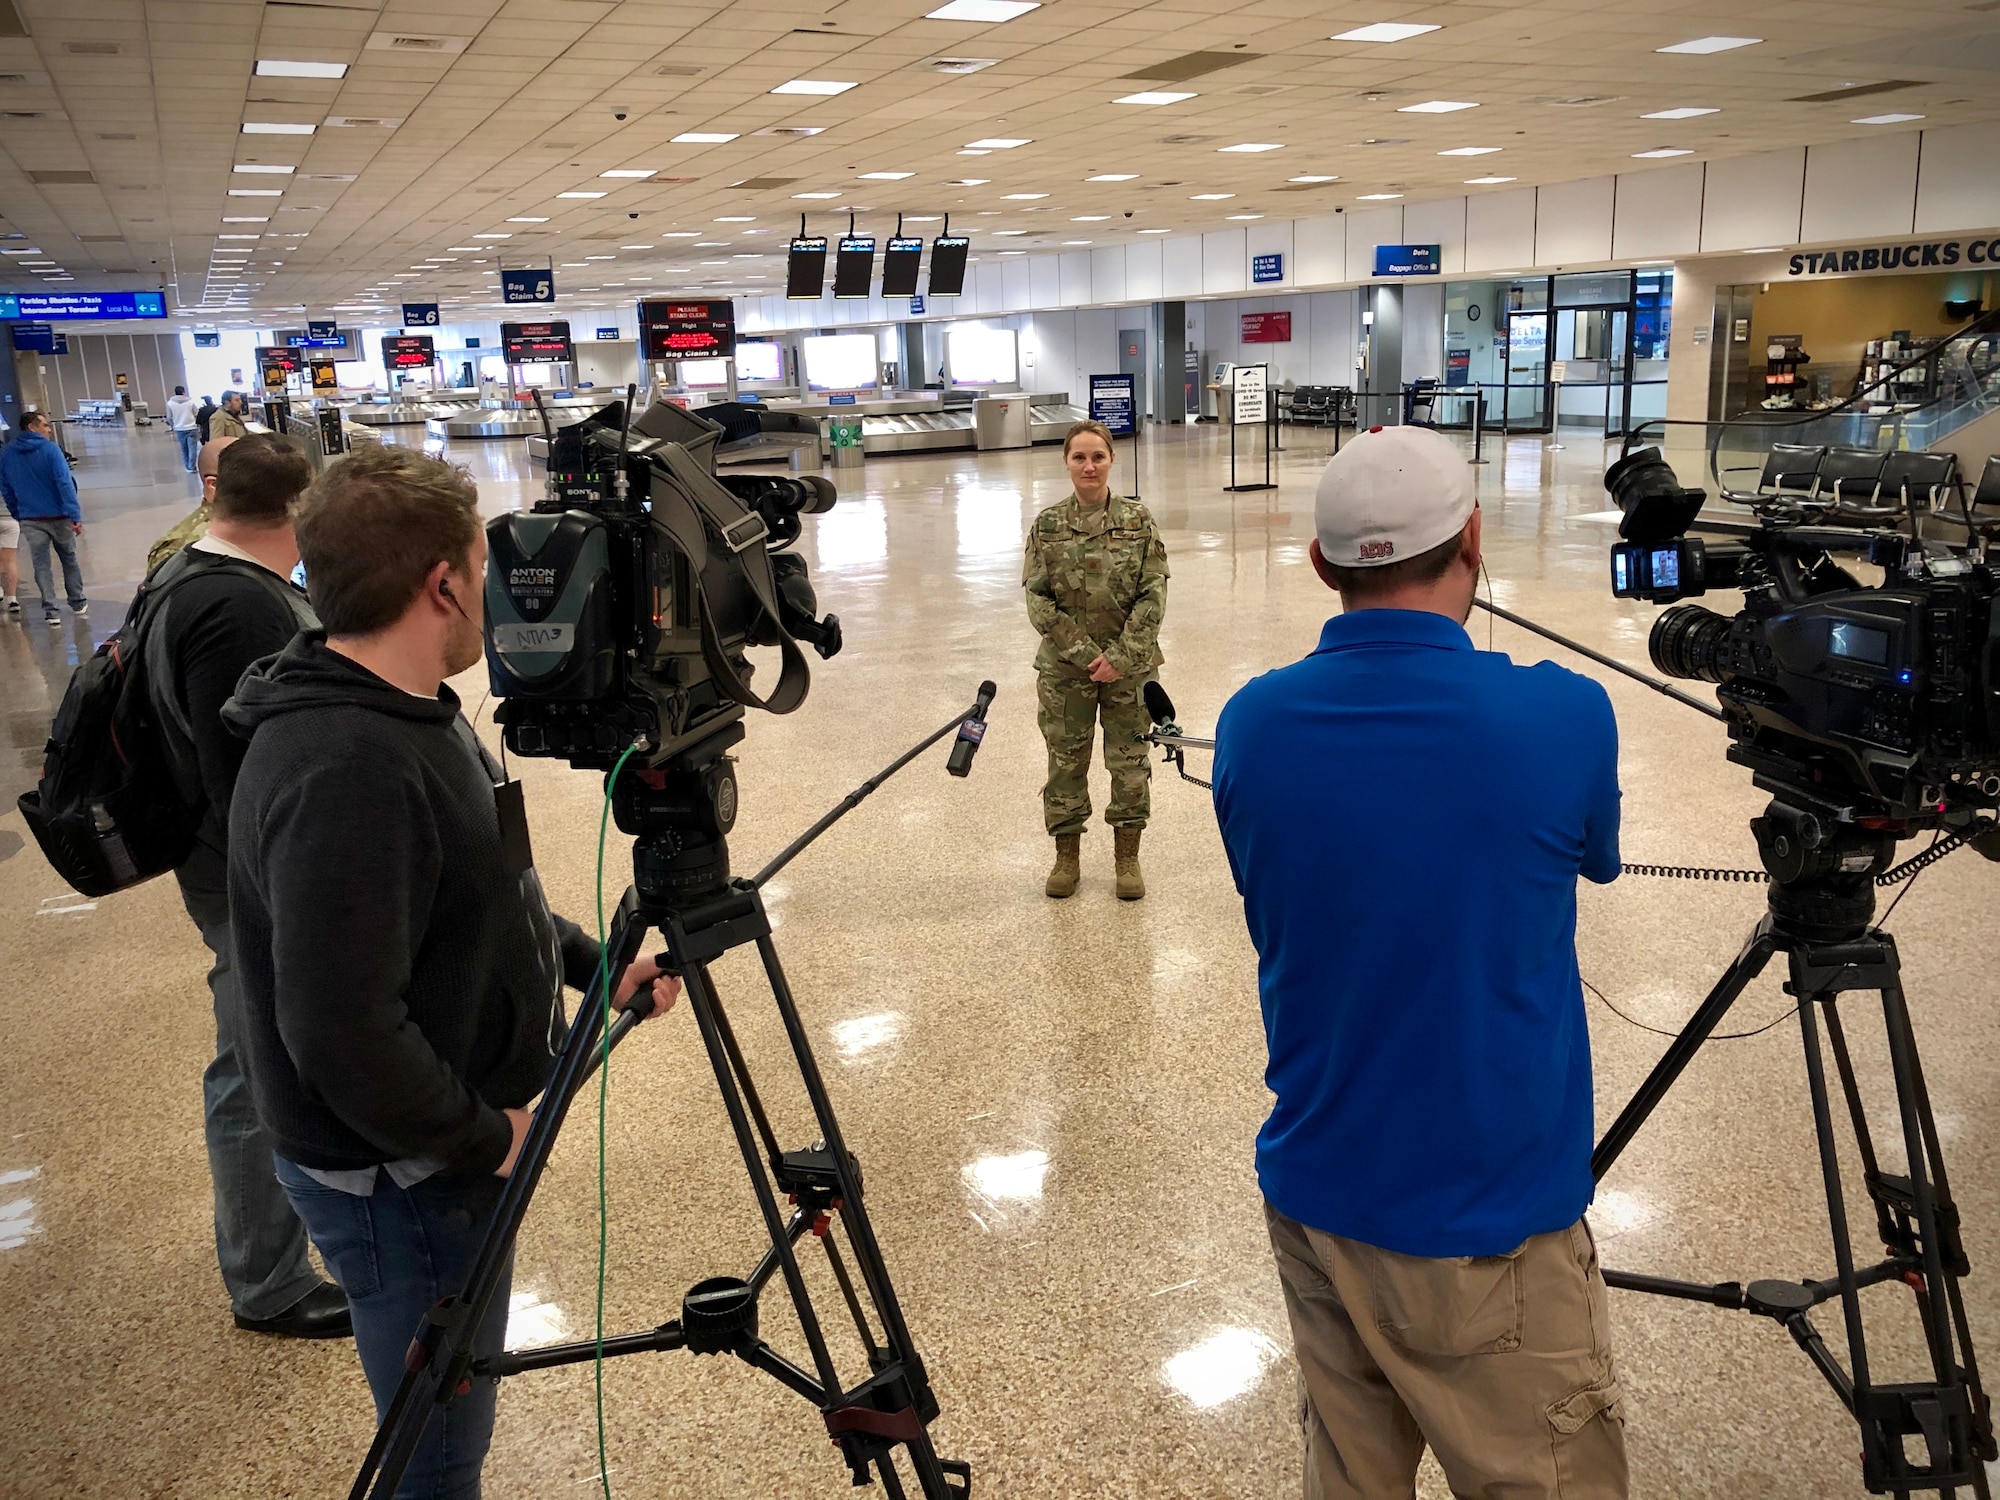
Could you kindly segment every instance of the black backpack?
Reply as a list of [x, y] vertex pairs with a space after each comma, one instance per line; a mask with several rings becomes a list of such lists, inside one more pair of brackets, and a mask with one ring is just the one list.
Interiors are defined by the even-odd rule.
[[[212, 570], [177, 557], [163, 564], [135, 594], [122, 624], [74, 673], [53, 722], [38, 787], [18, 797], [18, 808], [52, 867], [80, 894], [96, 898], [127, 888], [178, 867], [191, 854], [205, 809], [188, 801], [178, 787], [159, 729], [142, 667], [144, 632], [162, 600], [188, 579]], [[242, 566], [218, 557], [220, 566]]]

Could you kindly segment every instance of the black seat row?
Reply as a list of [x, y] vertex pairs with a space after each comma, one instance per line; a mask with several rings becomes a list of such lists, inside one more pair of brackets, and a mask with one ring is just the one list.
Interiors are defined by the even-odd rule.
[[[1724, 498], [1743, 504], [1789, 503], [1802, 511], [1835, 512], [1848, 519], [1888, 519], [1914, 511], [1935, 511], [1945, 507], [1958, 482], [1956, 456], [1945, 452], [1905, 451], [1886, 452], [1859, 447], [1774, 444], [1762, 466], [1755, 490], [1741, 491], [1729, 488], [1727, 475], [1753, 472], [1747, 469], [1723, 469]], [[1989, 477], [2000, 487], [1993, 460], [1989, 458], [1980, 488], [1983, 493]]]
[[1326, 425], [1339, 421], [1352, 412], [1352, 392], [1350, 388], [1301, 384], [1293, 389], [1289, 415], [1293, 422]]

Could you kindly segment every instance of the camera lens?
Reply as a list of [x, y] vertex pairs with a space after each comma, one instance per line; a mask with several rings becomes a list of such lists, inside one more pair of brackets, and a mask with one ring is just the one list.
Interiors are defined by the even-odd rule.
[[1718, 683], [1725, 681], [1729, 675], [1725, 660], [1731, 620], [1699, 605], [1682, 605], [1662, 611], [1649, 636], [1649, 653], [1656, 668], [1669, 677]]

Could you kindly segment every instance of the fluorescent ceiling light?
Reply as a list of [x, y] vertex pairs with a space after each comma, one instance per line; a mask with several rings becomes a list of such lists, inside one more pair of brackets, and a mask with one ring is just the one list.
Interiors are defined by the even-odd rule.
[[254, 241], [261, 237], [256, 234], [230, 233], [217, 234], [217, 239], [228, 240], [247, 240]]
[[1234, 193], [1203, 193], [1201, 194], [1191, 195], [1191, 201], [1221, 201], [1235, 197]]
[[1849, 122], [1861, 125], [1885, 125], [1912, 122], [1925, 118], [1923, 114], [1905, 113], [1887, 113], [1879, 115], [1859, 118]]
[[1235, 215], [1227, 216], [1230, 221], [1242, 221], [1259, 220], [1265, 216], [1261, 214], [1241, 214]]
[[1399, 193], [1376, 193], [1372, 194], [1358, 195], [1359, 201], [1386, 201], [1400, 199], [1403, 195]]
[[671, 143], [724, 143], [738, 139], [737, 133], [707, 132], [684, 132], [671, 138]]
[[963, 156], [983, 156], [992, 153], [987, 149], [968, 148], [960, 149], [956, 154]]
[[1506, 176], [1486, 176], [1484, 177], [1465, 180], [1468, 185], [1495, 185], [1517, 181], [1516, 177]]
[[1086, 215], [1073, 217], [1072, 222], [1099, 222], [1107, 220], [1110, 216], [1108, 215]]
[[267, 217], [241, 216], [225, 216], [220, 220], [224, 223], [266, 223], [270, 221]]
[[599, 199], [607, 195], [606, 191], [598, 190], [589, 191], [564, 191], [554, 195], [559, 199]]
[[510, 216], [506, 222], [527, 223], [546, 223], [550, 221], [547, 216]]
[[622, 250], [649, 250], [656, 247], [650, 244], [629, 244], [618, 247]]
[[1692, 153], [1691, 149], [1681, 148], [1657, 148], [1633, 154], [1634, 159], [1658, 159], [1684, 156]]
[[749, 223], [755, 221], [755, 216], [719, 216], [713, 221], [719, 223]]
[[948, 0], [947, 4], [926, 14], [924, 19], [981, 23], [998, 23], [1008, 21], [1039, 7], [1040, 0]]
[[1017, 237], [1027, 234], [1025, 230], [1014, 229], [1012, 230], [1002, 230], [993, 232], [996, 237]]
[[345, 63], [258, 59], [255, 71], [258, 76], [339, 79], [345, 76], [349, 65]]
[[1005, 138], [989, 137], [967, 143], [966, 150], [992, 150], [1016, 148], [1031, 143], [1031, 138]]
[[1197, 93], [1189, 92], [1161, 91], [1142, 91], [1113, 99], [1114, 104], [1145, 106], [1164, 106], [1198, 97]]
[[1658, 53], [1706, 55], [1758, 44], [1764, 39], [1757, 38], [1718, 36], [1708, 36], [1656, 49]]
[[1287, 181], [1297, 184], [1321, 184], [1340, 180], [1337, 175], [1325, 174], [1314, 174], [1290, 177]]
[[1367, 25], [1334, 35], [1330, 39], [1335, 40], [1370, 43], [1389, 43], [1404, 40], [1441, 29], [1438, 24], [1402, 23], [1385, 22]]
[[1003, 201], [1028, 201], [1046, 198], [1050, 194], [1043, 192], [1029, 192], [1025, 193], [1012, 193], [1002, 195]]
[[487, 240], [505, 239], [513, 237], [512, 232], [484, 232], [475, 234], [472, 238]]
[[1121, 182], [1135, 180], [1139, 174], [1130, 174], [1114, 173], [1112, 174], [1102, 174], [1090, 177], [1084, 180], [1091, 182]]
[[1398, 112], [1413, 113], [1434, 113], [1439, 114], [1460, 111], [1477, 107], [1477, 102], [1434, 100], [1399, 108]]
[[986, 185], [991, 179], [962, 178], [948, 181], [946, 185], [967, 187], [981, 185]]
[[1640, 118], [1660, 120], [1678, 120], [1698, 117], [1721, 112], [1716, 107], [1679, 107], [1645, 114]]
[[233, 166], [233, 172], [248, 174], [270, 174], [289, 175], [295, 172], [294, 166], [274, 164], [244, 164], [240, 163]]
[[914, 176], [914, 172], [868, 172], [859, 174], [860, 180], [891, 181], [903, 180]]
[[695, 238], [699, 232], [693, 231], [671, 231], [660, 234], [660, 238]]
[[1440, 157], [1469, 157], [1497, 153], [1503, 148], [1489, 147], [1463, 147], [1437, 152]]
[[1094, 243], [1092, 240], [1067, 240], [1060, 243], [1066, 246], [1074, 247], [1077, 246], [1088, 246]]
[[942, 216], [936, 215], [908, 215], [908, 222], [917, 223], [939, 222]]
[[791, 195], [795, 200], [830, 200], [838, 198], [840, 194], [829, 192], [808, 192]]
[[229, 189], [227, 194], [232, 197], [245, 196], [282, 196], [282, 189]]
[[1166, 234], [1172, 231], [1164, 228], [1145, 228], [1137, 230], [1137, 233], [1144, 234]]
[[599, 173], [600, 178], [613, 179], [627, 179], [644, 180], [656, 175], [656, 169], [615, 169]]
[[804, 79], [792, 79], [769, 91], [777, 95], [800, 95], [831, 96], [843, 93], [857, 85], [856, 81], [843, 81]]
[[1266, 152], [1283, 148], [1282, 143], [1241, 143], [1218, 149], [1219, 153], [1239, 153], [1250, 154]]
[[483, 248], [476, 246], [453, 246], [446, 249], [456, 252], [468, 252]]
[[586, 261], [609, 261], [615, 259], [615, 255], [607, 254], [599, 255], [586, 256]]
[[316, 126], [309, 124], [270, 122], [246, 122], [241, 127], [241, 133], [248, 135], [264, 134], [271, 135], [311, 135], [316, 131]]

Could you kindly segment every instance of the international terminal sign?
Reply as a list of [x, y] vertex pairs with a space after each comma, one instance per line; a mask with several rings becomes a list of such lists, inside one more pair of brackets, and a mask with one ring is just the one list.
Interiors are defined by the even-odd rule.
[[1977, 238], [1969, 240], [1943, 240], [1884, 245], [1880, 244], [1822, 251], [1799, 252], [1789, 256], [1788, 274], [1793, 277], [1864, 272], [1917, 271], [1968, 265], [2000, 267], [2000, 238]]
[[119, 292], [101, 293], [67, 292], [0, 294], [0, 321], [23, 319], [42, 321], [71, 320], [164, 319], [167, 315], [163, 294], [155, 292]]

